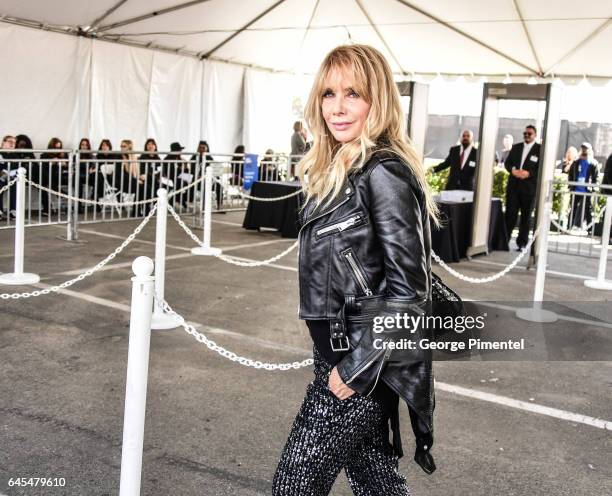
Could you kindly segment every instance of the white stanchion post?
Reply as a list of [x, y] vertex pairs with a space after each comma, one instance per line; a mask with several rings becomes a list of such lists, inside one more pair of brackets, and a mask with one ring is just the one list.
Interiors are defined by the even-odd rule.
[[120, 483], [120, 496], [139, 496], [141, 480], [147, 383], [150, 342], [150, 329], [154, 291], [153, 263], [150, 258], [142, 256], [134, 260], [132, 268], [135, 275], [132, 279], [132, 292], [125, 404]]
[[[166, 239], [167, 225], [167, 215], [168, 193], [166, 189], [160, 188], [157, 192], [158, 199], [157, 203], [156, 220], [155, 262], [155, 292], [160, 298], [164, 299], [165, 273]], [[154, 309], [151, 324], [151, 329], [170, 329], [178, 327], [182, 321], [175, 315], [171, 315], [164, 312], [162, 305], [162, 301], [158, 301], [155, 297], [154, 304]]]
[[516, 310], [516, 316], [521, 319], [533, 322], [546, 323], [551, 323], [557, 321], [558, 317], [556, 313], [542, 308], [542, 304], [544, 293], [548, 246], [548, 237], [552, 208], [552, 183], [549, 181], [546, 200], [544, 204], [544, 209], [539, 233], [537, 261], [536, 277], [533, 301], [533, 306], [529, 308], [521, 308]]
[[211, 165], [207, 165], [205, 171], [206, 176], [205, 181], [204, 213], [203, 246], [196, 247], [191, 250], [191, 253], [195, 255], [204, 255], [215, 256], [221, 254], [222, 250], [218, 248], [211, 247], [211, 221], [212, 195], [213, 171]]
[[607, 196], [606, 201], [606, 210], [604, 216], [603, 229], [601, 239], [602, 244], [600, 254], [597, 279], [584, 281], [584, 285], [590, 288], [606, 290], [612, 290], [612, 281], [606, 280], [607, 259], [610, 239], [610, 231], [612, 223], [612, 196]]
[[19, 167], [17, 174], [16, 214], [15, 233], [15, 247], [14, 272], [0, 275], [0, 284], [15, 285], [35, 284], [40, 281], [39, 275], [32, 273], [23, 273], [24, 263], [24, 237], [25, 215], [25, 168]]
[[[74, 223], [75, 219], [78, 215], [78, 202], [73, 202], [72, 196], [78, 196], [78, 189], [75, 195], [74, 186], [74, 173], [73, 168], [79, 167], [78, 160], [74, 160], [75, 155], [71, 151], [68, 156], [68, 161], [67, 165], [68, 169], [68, 195], [71, 197], [68, 199], [67, 212], [67, 241], [76, 241], [78, 238]], [[76, 216], [74, 210], [75, 206], [77, 210]], [[76, 174], [78, 177], [78, 169]]]

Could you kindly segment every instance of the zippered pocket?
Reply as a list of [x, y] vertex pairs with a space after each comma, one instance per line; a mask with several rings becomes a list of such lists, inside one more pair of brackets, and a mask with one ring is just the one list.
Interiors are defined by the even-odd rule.
[[373, 292], [369, 286], [367, 279], [356, 258], [352, 248], [348, 248], [340, 253], [346, 262], [361, 290], [367, 296], [372, 296]]
[[344, 384], [349, 384], [358, 376], [364, 372], [375, 362], [377, 358], [384, 354], [386, 350], [384, 348], [376, 351], [373, 356], [369, 357], [365, 364], [359, 367], [359, 369], [353, 373], [351, 377]]
[[364, 223], [365, 218], [363, 214], [355, 214], [348, 218], [338, 222], [322, 227], [315, 232], [316, 239], [331, 233], [336, 233], [341, 232], [347, 229]]
[[390, 356], [391, 352], [391, 349], [387, 349], [384, 355], [378, 370], [374, 384], [370, 390], [366, 395], [366, 396], [370, 396], [374, 390], [377, 384], [385, 364], [388, 360]]

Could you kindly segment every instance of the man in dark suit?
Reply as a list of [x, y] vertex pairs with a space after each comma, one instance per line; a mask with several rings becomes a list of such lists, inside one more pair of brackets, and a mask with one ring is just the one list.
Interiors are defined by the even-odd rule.
[[520, 209], [520, 220], [519, 233], [517, 239], [517, 245], [520, 251], [527, 244], [529, 235], [530, 220], [533, 212], [537, 186], [537, 180], [540, 162], [540, 144], [535, 142], [537, 131], [534, 126], [528, 125], [523, 133], [524, 141], [515, 145], [511, 149], [505, 162], [505, 167], [510, 174], [507, 185], [506, 194], [506, 209], [505, 218], [508, 234], [511, 234], [517, 222], [518, 214]]
[[451, 168], [445, 188], [447, 190], [467, 190], [472, 191], [474, 184], [474, 174], [477, 162], [477, 150], [473, 145], [473, 133], [469, 130], [462, 131], [461, 144], [451, 147], [448, 155], [445, 160], [433, 168], [433, 172], [439, 172], [449, 167]]
[[[604, 170], [604, 175], [602, 180], [602, 184], [612, 187], [612, 154], [607, 158]], [[606, 189], [608, 188], [604, 189], [603, 188], [603, 192], [608, 194], [612, 194], [612, 189]]]

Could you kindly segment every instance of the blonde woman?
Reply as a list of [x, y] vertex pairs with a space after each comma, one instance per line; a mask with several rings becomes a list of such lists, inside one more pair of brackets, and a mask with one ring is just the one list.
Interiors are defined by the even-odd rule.
[[[140, 165], [138, 161], [138, 155], [133, 152], [133, 141], [125, 139], [120, 142], [122, 162], [121, 163], [121, 188], [124, 193], [135, 195], [134, 199], [137, 201], [142, 200], [145, 193], [145, 183], [146, 175], [140, 173]], [[136, 215], [136, 206], [133, 206], [131, 215]]]
[[[428, 474], [436, 470], [430, 451], [433, 441], [433, 378], [430, 359], [407, 360], [372, 348], [367, 329], [357, 336], [360, 319], [381, 308], [390, 316], [392, 307], [406, 312], [431, 300], [430, 238], [429, 220], [437, 221], [437, 210], [426, 186], [424, 169], [406, 136], [400, 99], [389, 65], [380, 52], [366, 45], [338, 46], [327, 55], [319, 69], [305, 109], [305, 119], [315, 141], [300, 163], [300, 179], [308, 175], [305, 204], [301, 212], [299, 242], [299, 318], [305, 320], [314, 344], [314, 379], [307, 387], [305, 399], [294, 422], [274, 476], [272, 494], [287, 496], [327, 496], [339, 472], [344, 468], [353, 492], [359, 495], [409, 495], [405, 479], [398, 471], [398, 459], [403, 456], [399, 427], [399, 398], [407, 403], [416, 440], [415, 460]], [[388, 440], [392, 429], [393, 443]]]

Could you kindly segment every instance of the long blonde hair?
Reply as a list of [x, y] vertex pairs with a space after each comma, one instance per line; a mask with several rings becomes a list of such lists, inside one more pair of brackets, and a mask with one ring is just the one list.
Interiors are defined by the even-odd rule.
[[121, 140], [121, 146], [125, 145], [127, 149], [127, 153], [122, 153], [122, 159], [123, 157], [122, 166], [125, 171], [133, 176], [138, 177], [139, 173], [138, 158], [137, 154], [132, 153], [133, 151], [133, 141], [128, 139]]
[[[303, 184], [307, 173], [308, 181], [305, 187], [307, 201], [313, 198], [319, 206], [326, 197], [330, 203], [341, 190], [349, 171], [363, 167], [374, 151], [383, 150], [396, 153], [410, 169], [424, 193], [427, 210], [434, 222], [438, 224], [438, 209], [430, 194], [426, 180], [424, 167], [407, 135], [399, 93], [388, 62], [379, 51], [368, 45], [354, 44], [335, 47], [324, 59], [318, 71], [303, 114], [308, 127], [313, 136], [313, 145], [299, 163], [299, 175]], [[369, 113], [360, 136], [350, 142], [342, 143], [336, 141], [326, 124], [321, 108], [326, 79], [333, 70], [348, 71], [354, 78], [354, 90], [370, 104]]]

